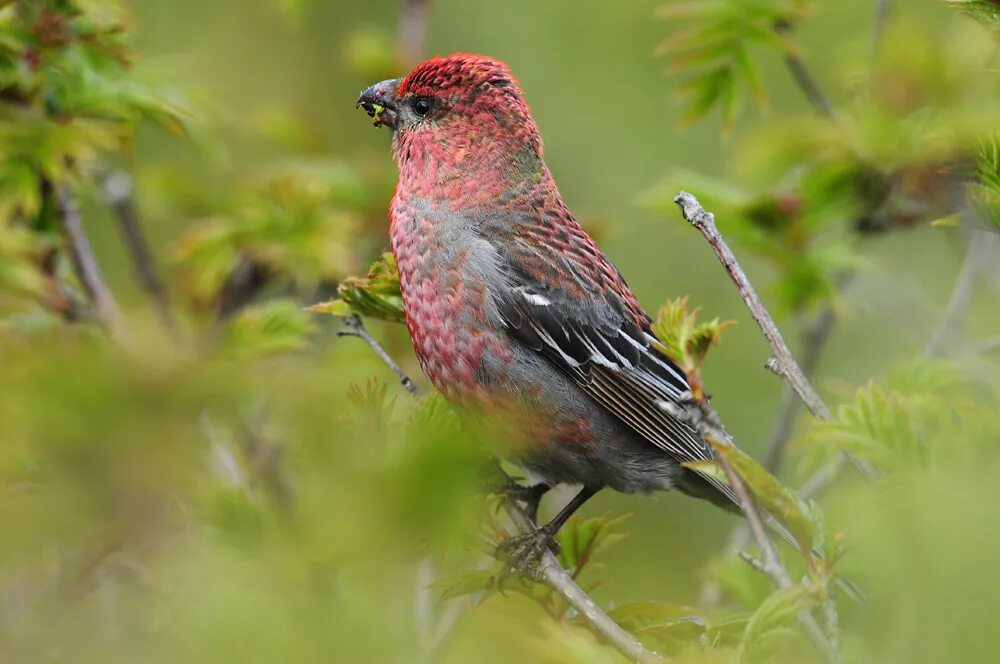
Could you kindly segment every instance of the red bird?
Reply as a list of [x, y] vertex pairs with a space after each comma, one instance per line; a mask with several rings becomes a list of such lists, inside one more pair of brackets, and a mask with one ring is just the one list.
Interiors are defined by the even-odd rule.
[[523, 95], [506, 64], [482, 56], [457, 54], [424, 62], [403, 79], [384, 81], [365, 90], [358, 103], [381, 125], [391, 127], [399, 178], [391, 209], [391, 242], [398, 264], [407, 325], [420, 363], [433, 385], [449, 399], [462, 404], [492, 404], [519, 424], [523, 439], [511, 459], [542, 480], [527, 491], [533, 512], [543, 492], [556, 483], [583, 485], [581, 492], [551, 521], [530, 537], [536, 548], [544, 546], [578, 507], [603, 487], [629, 493], [674, 489], [734, 509], [735, 501], [727, 486], [682, 466], [684, 462], [712, 459], [714, 454], [689, 425], [672, 417], [663, 405], [683, 402], [690, 389], [684, 372], [651, 345], [650, 320], [620, 274], [568, 210], [543, 159], [542, 140]]

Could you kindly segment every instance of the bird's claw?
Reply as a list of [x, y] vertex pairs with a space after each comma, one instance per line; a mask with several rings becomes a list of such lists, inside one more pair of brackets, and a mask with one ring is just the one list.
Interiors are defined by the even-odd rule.
[[503, 583], [512, 576], [516, 576], [533, 581], [538, 582], [543, 580], [542, 567], [542, 560], [546, 553], [550, 551], [554, 554], [558, 554], [560, 547], [550, 532], [543, 527], [528, 533], [509, 537], [498, 545], [495, 553], [496, 557], [502, 561], [502, 569], [498, 582], [498, 587], [502, 588]]

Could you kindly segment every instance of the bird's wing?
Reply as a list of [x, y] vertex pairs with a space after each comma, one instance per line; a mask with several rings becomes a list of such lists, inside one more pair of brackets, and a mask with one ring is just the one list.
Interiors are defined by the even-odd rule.
[[[581, 229], [564, 246], [556, 250], [546, 249], [531, 241], [509, 243], [503, 248], [501, 270], [505, 281], [496, 297], [499, 313], [511, 337], [542, 354], [573, 379], [590, 396], [628, 426], [681, 463], [715, 459], [711, 449], [691, 426], [672, 417], [663, 405], [680, 403], [689, 388], [684, 372], [651, 344], [650, 322], [620, 275]], [[701, 476], [732, 500], [731, 489], [711, 477]]]

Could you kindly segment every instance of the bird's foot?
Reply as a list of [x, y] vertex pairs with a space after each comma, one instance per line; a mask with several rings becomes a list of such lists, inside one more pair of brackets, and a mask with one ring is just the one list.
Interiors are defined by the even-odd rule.
[[482, 469], [481, 476], [487, 492], [498, 496], [507, 501], [511, 501], [523, 505], [526, 513], [533, 523], [537, 523], [537, 514], [540, 502], [543, 496], [552, 487], [542, 483], [527, 486], [520, 484], [504, 472], [499, 463], [494, 459]]
[[531, 532], [509, 537], [497, 546], [495, 556], [502, 561], [503, 566], [498, 585], [502, 585], [505, 580], [515, 575], [537, 582], [543, 579], [541, 562], [546, 552], [550, 551], [554, 554], [558, 554], [560, 548], [553, 535], [547, 528], [543, 527]]

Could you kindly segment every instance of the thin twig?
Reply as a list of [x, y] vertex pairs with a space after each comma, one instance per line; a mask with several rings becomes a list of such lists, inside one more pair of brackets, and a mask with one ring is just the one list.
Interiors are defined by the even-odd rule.
[[702, 233], [734, 283], [774, 353], [765, 366], [789, 383], [809, 410], [819, 419], [829, 421], [832, 417], [830, 411], [812, 386], [795, 360], [771, 316], [749, 281], [734, 255], [718, 231], [713, 214], [704, 210], [693, 195], [682, 191], [674, 198], [684, 218]]
[[977, 282], [985, 267], [992, 261], [996, 250], [997, 233], [974, 231], [970, 234], [968, 246], [963, 264], [954, 286], [943, 316], [939, 323], [931, 340], [925, 350], [925, 354], [929, 357], [940, 356], [964, 319], [971, 304], [972, 298]]
[[786, 588], [792, 585], [791, 579], [768, 536], [762, 520], [742, 480], [725, 457], [720, 454], [716, 460], [723, 469], [743, 511], [751, 533], [761, 551], [762, 559], [762, 570], [773, 582], [777, 588]]
[[[794, 425], [801, 403], [791, 385], [786, 383], [780, 400], [779, 411], [774, 424], [770, 441], [765, 449], [763, 464], [771, 473], [778, 475], [794, 429]], [[832, 305], [826, 304], [802, 333], [802, 348], [800, 368], [808, 380], [814, 373], [827, 342], [836, 319]]]
[[[799, 53], [790, 44], [785, 46], [784, 53], [784, 61], [796, 83], [816, 111], [821, 115], [834, 121], [835, 117], [831, 105], [822, 91], [818, 83]], [[780, 37], [793, 30], [793, 24], [786, 21], [780, 21], [773, 26], [775, 31]]]
[[985, 340], [979, 343], [973, 348], [972, 353], [974, 355], [986, 355], [1000, 350], [1000, 335]]
[[[764, 366], [785, 379], [814, 416], [823, 421], [830, 421], [833, 416], [795, 360], [769, 312], [761, 300], [716, 226], [714, 215], [704, 210], [695, 197], [682, 190], [674, 199], [684, 218], [702, 233], [734, 283], [772, 350], [773, 354]], [[851, 461], [866, 478], [873, 478], [876, 474], [867, 462], [849, 455]]]
[[886, 25], [893, 8], [894, 0], [876, 0], [872, 36], [872, 52], [877, 55], [884, 35]]
[[396, 375], [405, 389], [415, 397], [420, 397], [419, 390], [412, 380], [391, 357], [380, 343], [370, 335], [359, 317], [355, 315], [344, 319], [349, 328], [336, 331], [337, 336], [351, 336], [361, 338]]
[[76, 274], [92, 305], [95, 316], [113, 339], [120, 340], [125, 336], [119, 308], [105, 280], [89, 240], [86, 235], [75, 196], [68, 184], [61, 184], [57, 190], [57, 212], [68, 242]]
[[400, 13], [398, 31], [398, 44], [399, 56], [404, 66], [411, 67], [419, 63], [424, 58], [429, 10], [430, 10], [431, 0], [404, 0]]
[[[647, 649], [632, 635], [621, 627], [597, 605], [589, 595], [578, 586], [569, 574], [559, 565], [558, 561], [550, 551], [545, 551], [536, 570], [539, 578], [561, 596], [624, 656], [635, 662], [658, 662], [664, 660], [660, 655]], [[365, 341], [382, 361], [399, 377], [402, 384], [416, 398], [419, 394], [413, 382], [388, 354], [381, 345], [369, 335], [359, 317], [353, 316], [346, 320], [351, 329], [338, 331], [339, 336], [356, 336]], [[505, 508], [516, 529], [521, 533], [532, 532], [535, 528], [531, 520], [521, 507], [513, 501], [505, 501]]]
[[105, 199], [118, 223], [127, 251], [131, 259], [133, 268], [140, 284], [152, 300], [163, 325], [175, 340], [180, 340], [180, 328], [169, 301], [164, 283], [158, 275], [155, 262], [139, 221], [133, 198], [133, 183], [129, 175], [122, 171], [115, 171], [105, 178], [102, 186]]
[[[723, 454], [717, 454], [715, 459], [725, 474], [762, 556], [759, 562], [759, 568], [772, 582], [777, 589], [784, 589], [793, 586], [791, 578], [768, 535], [761, 516], [742, 479]], [[685, 419], [696, 429], [702, 438], [712, 446], [735, 446], [735, 442], [724, 429], [717, 414], [704, 399], [694, 403], [695, 408], [686, 410], [684, 414], [675, 411], [675, 416]], [[839, 639], [838, 635], [826, 636], [814, 617], [809, 611], [802, 611], [797, 617], [810, 641], [828, 663], [840, 662], [839, 654], [834, 645]], [[823, 607], [825, 612], [836, 612], [836, 606]], [[832, 597], [826, 603], [832, 605]]]
[[836, 457], [831, 465], [825, 465], [820, 468], [801, 485], [798, 494], [803, 501], [808, 501], [812, 499], [824, 490], [840, 473], [846, 467], [848, 459], [846, 455], [842, 454]]

